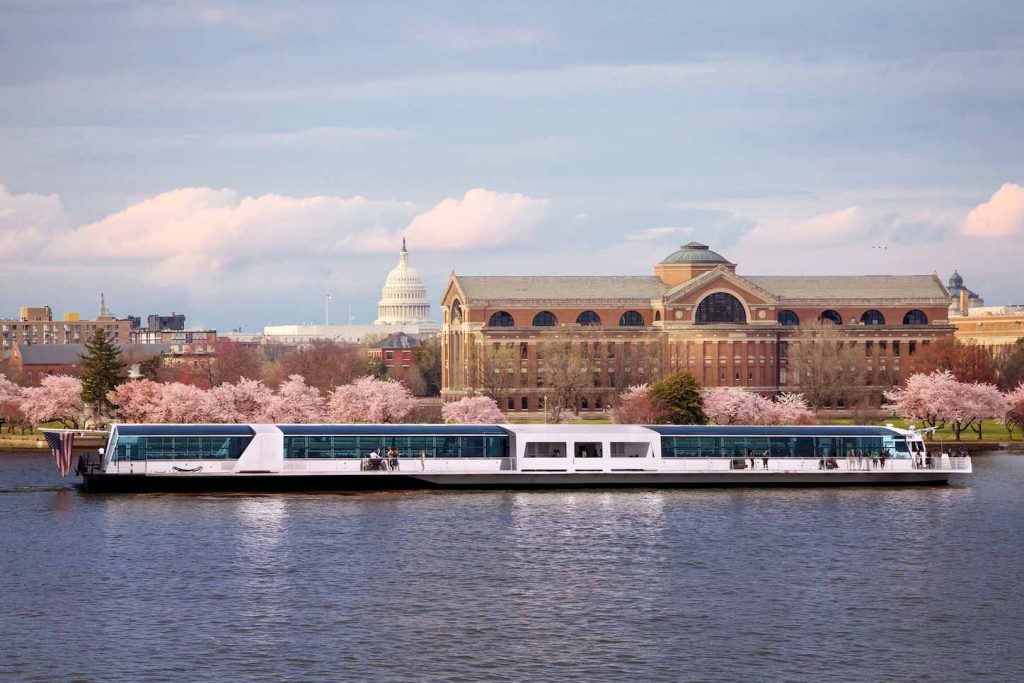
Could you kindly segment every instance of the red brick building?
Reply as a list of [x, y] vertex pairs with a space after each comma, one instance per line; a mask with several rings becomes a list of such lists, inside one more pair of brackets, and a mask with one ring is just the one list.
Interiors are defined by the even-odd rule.
[[824, 320], [836, 324], [850, 343], [862, 345], [870, 367], [899, 371], [900, 359], [914, 353], [918, 345], [953, 334], [948, 318], [950, 296], [937, 276], [745, 276], [737, 273], [737, 266], [700, 243], [689, 243], [654, 266], [654, 276], [463, 276], [452, 273], [442, 295], [442, 397], [448, 401], [479, 389], [477, 362], [490, 349], [513, 349], [515, 358], [509, 395], [502, 409], [538, 411], [545, 400], [544, 377], [538, 377], [537, 349], [542, 342], [555, 339], [568, 340], [593, 373], [593, 382], [579, 408], [584, 411], [603, 410], [623, 387], [684, 369], [705, 386], [739, 386], [767, 394], [799, 389], [786, 374], [785, 341], [806, 325]]
[[389, 375], [398, 379], [406, 378], [411, 368], [417, 366], [416, 349], [420, 343], [417, 337], [402, 332], [397, 332], [381, 340], [368, 345], [367, 354], [369, 359], [378, 361]]

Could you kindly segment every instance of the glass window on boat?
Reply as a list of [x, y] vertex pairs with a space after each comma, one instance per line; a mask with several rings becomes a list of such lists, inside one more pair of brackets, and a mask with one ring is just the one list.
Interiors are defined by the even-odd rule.
[[525, 457], [532, 458], [559, 458], [566, 457], [567, 450], [565, 442], [528, 442], [526, 445]]
[[488, 436], [486, 439], [486, 451], [485, 455], [489, 457], [508, 457], [508, 438], [504, 436]]
[[618, 458], [638, 458], [647, 457], [650, 445], [646, 442], [611, 442], [611, 457]]
[[436, 437], [437, 457], [444, 458], [455, 458], [460, 457], [460, 439], [456, 436]]
[[894, 449], [898, 455], [909, 455], [910, 452], [906, 438], [900, 437], [894, 439]]

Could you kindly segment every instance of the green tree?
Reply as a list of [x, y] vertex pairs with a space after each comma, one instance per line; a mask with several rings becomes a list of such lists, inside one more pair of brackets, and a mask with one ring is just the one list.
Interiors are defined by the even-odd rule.
[[413, 350], [416, 358], [418, 367], [425, 385], [425, 395], [432, 396], [440, 396], [441, 386], [441, 356], [440, 339], [436, 337], [430, 337], [421, 340], [420, 345]]
[[701, 387], [693, 377], [688, 372], [679, 372], [668, 376], [651, 385], [648, 394], [650, 400], [664, 412], [664, 422], [668, 424], [707, 424], [707, 418], [703, 410], [703, 402], [701, 392]]
[[85, 351], [79, 358], [82, 371], [81, 379], [82, 385], [82, 400], [91, 410], [94, 416], [107, 413], [113, 406], [107, 397], [108, 392], [112, 390], [126, 379], [125, 364], [119, 348], [102, 329], [96, 328], [91, 337], [84, 343]]

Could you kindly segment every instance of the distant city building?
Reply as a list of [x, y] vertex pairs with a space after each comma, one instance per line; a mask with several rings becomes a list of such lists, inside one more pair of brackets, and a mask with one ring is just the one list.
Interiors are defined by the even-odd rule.
[[[66, 374], [77, 375], [80, 371], [80, 356], [85, 353], [85, 345], [80, 343], [42, 344], [19, 344], [10, 351], [9, 361], [21, 374], [23, 382], [28, 385], [37, 385], [45, 376]], [[139, 377], [139, 365], [152, 357], [173, 354], [171, 346], [158, 344], [146, 345], [126, 344], [121, 346], [121, 352], [126, 364], [129, 376]]]
[[18, 318], [0, 319], [0, 351], [11, 351], [15, 344], [29, 345], [34, 344], [71, 344], [85, 342], [96, 328], [104, 329], [112, 340], [120, 344], [131, 343], [131, 322], [127, 319], [119, 320], [109, 313], [105, 300], [101, 294], [100, 315], [94, 320], [82, 320], [78, 313], [65, 313], [62, 320], [54, 321], [52, 309], [48, 306], [32, 307], [22, 307]]
[[1024, 336], [1024, 306], [1018, 305], [999, 307], [988, 307], [969, 310], [969, 316], [952, 316], [951, 321], [956, 330], [955, 335], [959, 341], [987, 346], [1001, 346], [1014, 344]]
[[411, 368], [417, 366], [417, 361], [415, 349], [420, 345], [420, 341], [417, 337], [401, 332], [397, 332], [381, 340], [369, 344], [367, 351], [368, 358], [377, 360], [386, 371], [392, 376], [400, 379], [405, 378]]
[[403, 238], [398, 265], [387, 275], [378, 306], [378, 317], [374, 325], [402, 325], [430, 323], [430, 307], [425, 287], [417, 271], [409, 265], [406, 244]]
[[[953, 335], [949, 319], [949, 294], [937, 276], [740, 276], [731, 262], [702, 244], [690, 242], [654, 266], [654, 276], [465, 276], [452, 273], [442, 295], [442, 396], [447, 401], [479, 391], [491, 373], [508, 372], [502, 410], [542, 411], [550, 390], [541, 368], [541, 345], [552, 340], [568, 343], [591, 377], [576, 406], [580, 411], [601, 411], [612, 403], [621, 389], [679, 371], [688, 371], [705, 387], [736, 386], [766, 394], [800, 390], [799, 379], [788, 368], [788, 341], [802, 330], [821, 321], [836, 324], [848, 343], [862, 349], [873, 386], [880, 387], [883, 376], [899, 378], [902, 362], [922, 345]], [[504, 352], [495, 368], [482, 363], [493, 350]], [[880, 388], [872, 398], [880, 401]]]
[[984, 307], [984, 299], [979, 295], [966, 287], [962, 276], [955, 269], [953, 274], [949, 277], [947, 287], [951, 300], [949, 312], [951, 316], [960, 316], [969, 315], [969, 310], [978, 307]]
[[217, 330], [158, 329], [141, 328], [131, 331], [132, 343], [139, 344], [159, 344], [168, 345], [177, 353], [188, 353], [201, 354], [214, 352], [218, 335]]
[[403, 238], [398, 265], [387, 274], [378, 307], [378, 319], [371, 325], [333, 325], [299, 324], [269, 325], [264, 327], [263, 342], [269, 344], [304, 345], [316, 340], [326, 340], [345, 343], [360, 343], [397, 333], [418, 336], [437, 333], [441, 327], [435, 322], [430, 320], [430, 305], [426, 295], [426, 289], [418, 273], [408, 262], [408, 251]]
[[150, 314], [147, 319], [147, 327], [149, 331], [180, 330], [185, 330], [185, 315], [173, 312], [168, 316], [162, 316], [158, 314]]

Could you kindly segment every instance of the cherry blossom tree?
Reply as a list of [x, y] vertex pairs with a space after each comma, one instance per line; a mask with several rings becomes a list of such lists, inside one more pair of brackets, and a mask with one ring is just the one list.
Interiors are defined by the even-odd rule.
[[648, 384], [644, 383], [629, 387], [619, 395], [617, 403], [611, 410], [611, 416], [613, 421], [620, 424], [658, 424], [663, 418], [664, 412], [655, 401], [651, 399]]
[[764, 424], [789, 425], [802, 425], [813, 424], [816, 417], [802, 394], [796, 393], [782, 393], [775, 402], [767, 401], [771, 406], [772, 420]]
[[176, 382], [162, 384], [159, 402], [153, 412], [149, 417], [153, 422], [166, 423], [201, 423], [213, 421], [210, 413], [207, 392], [197, 386]]
[[9, 432], [13, 432], [15, 426], [21, 427], [22, 433], [31, 425], [21, 410], [22, 394], [22, 388], [4, 375], [0, 373], [0, 419], [6, 423]]
[[398, 380], [382, 380], [371, 377], [362, 377], [348, 384], [336, 387], [331, 393], [327, 403], [327, 416], [334, 421], [344, 423], [358, 422], [381, 423], [390, 423], [401, 422], [416, 408], [417, 402], [407, 387]]
[[138, 423], [155, 422], [157, 418], [162, 396], [166, 385], [146, 379], [136, 379], [122, 383], [107, 394], [107, 398], [116, 408], [116, 414], [123, 422]]
[[270, 421], [269, 411], [274, 392], [259, 380], [254, 380], [242, 377], [235, 383], [223, 383], [207, 391], [205, 401], [210, 421], [221, 423], [257, 423]]
[[1013, 438], [1013, 433], [1014, 429], [1024, 429], [1024, 381], [1014, 389], [1004, 394], [1004, 398], [1006, 409], [1003, 420], [1011, 439]]
[[707, 391], [704, 396], [704, 409], [710, 420], [721, 425], [735, 424], [780, 425], [809, 424], [814, 423], [814, 414], [808, 405], [802, 394], [784, 393], [775, 401], [755, 393], [736, 387], [718, 387]]
[[324, 402], [320, 391], [317, 387], [308, 385], [302, 375], [292, 373], [286, 381], [282, 382], [270, 400], [267, 410], [268, 417], [272, 421], [282, 423], [314, 423], [322, 420]]
[[469, 396], [450, 403], [445, 403], [442, 407], [442, 418], [446, 423], [469, 424], [488, 424], [501, 423], [507, 421], [494, 399], [487, 396]]
[[930, 427], [942, 429], [955, 414], [960, 401], [959, 393], [962, 386], [949, 370], [927, 373], [918, 373], [910, 376], [902, 387], [885, 392], [885, 396], [895, 414], [909, 420], [920, 420]]
[[760, 424], [763, 420], [764, 403], [770, 403], [757, 394], [736, 387], [716, 387], [704, 392], [704, 411], [710, 421], [720, 425], [745, 424]]
[[53, 375], [42, 378], [39, 386], [23, 389], [20, 410], [31, 423], [39, 424], [51, 421], [60, 421], [65, 428], [77, 428], [83, 416], [84, 406], [81, 396], [82, 384], [78, 378], [65, 375]]
[[1006, 404], [1003, 396], [994, 385], [980, 382], [958, 382], [958, 389], [959, 399], [951, 413], [951, 426], [958, 441], [961, 437], [961, 433], [970, 429], [977, 433], [979, 440], [983, 438], [983, 427], [985, 419], [993, 419], [1002, 420], [1006, 413]]

